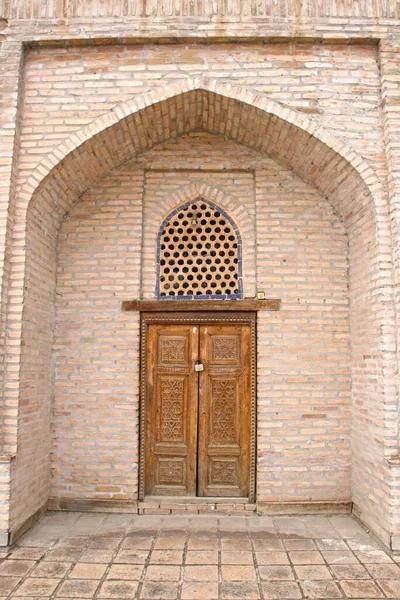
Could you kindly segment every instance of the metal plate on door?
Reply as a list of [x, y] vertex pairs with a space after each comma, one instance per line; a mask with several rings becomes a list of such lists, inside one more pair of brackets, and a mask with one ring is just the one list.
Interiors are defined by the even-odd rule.
[[204, 371], [204, 365], [200, 363], [196, 364], [195, 365], [195, 371], [198, 372]]

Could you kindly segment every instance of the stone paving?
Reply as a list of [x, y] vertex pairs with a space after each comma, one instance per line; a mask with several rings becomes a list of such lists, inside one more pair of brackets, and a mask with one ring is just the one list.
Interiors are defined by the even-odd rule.
[[125, 599], [162, 600], [264, 600], [349, 598], [354, 599], [400, 598], [400, 557], [385, 551], [351, 516], [249, 517], [206, 515], [145, 516], [75, 513], [49, 513], [13, 547], [0, 552], [0, 599], [56, 599], [81, 600], [91, 598], [121, 600]]

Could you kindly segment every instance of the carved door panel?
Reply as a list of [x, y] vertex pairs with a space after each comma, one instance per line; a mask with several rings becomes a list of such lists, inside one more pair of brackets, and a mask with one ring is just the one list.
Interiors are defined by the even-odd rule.
[[146, 473], [145, 493], [153, 495], [167, 495], [196, 496], [198, 401], [198, 376], [194, 369], [194, 365], [198, 357], [199, 328], [195, 326], [177, 325], [150, 325], [148, 332], [147, 374], [146, 449]]
[[246, 325], [214, 325], [200, 327], [200, 357], [205, 369], [200, 375], [198, 466], [198, 496], [247, 497], [249, 492], [250, 448], [250, 327]]

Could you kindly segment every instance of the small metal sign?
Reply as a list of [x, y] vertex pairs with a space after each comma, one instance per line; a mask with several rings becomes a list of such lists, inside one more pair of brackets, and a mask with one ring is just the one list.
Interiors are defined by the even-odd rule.
[[195, 365], [195, 371], [198, 372], [204, 371], [204, 365], [200, 363], [196, 364]]

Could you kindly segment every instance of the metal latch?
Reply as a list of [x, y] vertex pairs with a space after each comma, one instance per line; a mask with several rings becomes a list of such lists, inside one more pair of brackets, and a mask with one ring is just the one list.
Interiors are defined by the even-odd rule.
[[197, 372], [201, 372], [204, 371], [204, 365], [202, 363], [198, 363], [194, 365], [196, 373]]

